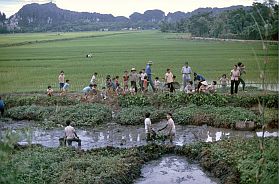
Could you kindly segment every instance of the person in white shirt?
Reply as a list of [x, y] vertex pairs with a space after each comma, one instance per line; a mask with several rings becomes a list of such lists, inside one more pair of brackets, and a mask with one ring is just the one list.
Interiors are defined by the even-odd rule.
[[159, 77], [156, 77], [154, 83], [155, 90], [158, 91], [160, 87], [161, 83], [159, 80]]
[[97, 73], [94, 73], [90, 81], [90, 84], [93, 84], [91, 85], [96, 84], [96, 79]]
[[211, 85], [209, 85], [208, 89], [209, 93], [216, 93], [217, 91], [217, 82], [215, 81], [213, 81]]
[[69, 120], [67, 120], [66, 123], [67, 127], [66, 125], [64, 132], [65, 132], [65, 138], [68, 144], [68, 146], [71, 146], [73, 141], [78, 142], [78, 146], [80, 149], [81, 145], [81, 141], [77, 135], [74, 128], [71, 126], [70, 125], [71, 121]]
[[157, 130], [159, 131], [163, 131], [161, 130], [167, 129], [167, 133], [166, 137], [170, 139], [170, 143], [173, 143], [173, 141], [175, 137], [176, 129], [175, 131], [175, 126], [174, 122], [172, 118], [172, 114], [171, 113], [167, 113], [167, 121], [168, 119], [166, 126], [161, 129]]
[[152, 139], [152, 126], [150, 118], [150, 114], [148, 111], [145, 115], [145, 121], [144, 119], [145, 126], [146, 140], [149, 141]]
[[191, 94], [195, 92], [195, 87], [194, 89], [193, 83], [194, 82], [190, 81], [189, 82], [184, 89], [184, 92], [188, 94]]
[[192, 71], [191, 72], [191, 68], [188, 64], [188, 62], [185, 62], [184, 66], [183, 66], [181, 71], [183, 79], [183, 88], [184, 90], [187, 84], [188, 84], [191, 79], [191, 76], [190, 75]]
[[60, 91], [64, 90], [63, 89], [63, 87], [65, 83], [65, 78], [64, 71], [61, 71], [59, 76], [58, 77], [59, 84], [60, 88]]

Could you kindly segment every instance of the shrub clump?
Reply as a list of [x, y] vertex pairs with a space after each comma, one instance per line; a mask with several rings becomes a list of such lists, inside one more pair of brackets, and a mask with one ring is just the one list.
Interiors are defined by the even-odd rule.
[[251, 107], [259, 104], [260, 103], [265, 106], [269, 108], [278, 108], [278, 94], [270, 94], [266, 95], [255, 95], [237, 96], [227, 96], [226, 98], [228, 102], [228, 105], [234, 106], [245, 107]]
[[55, 107], [53, 106], [49, 107], [45, 107], [41, 106], [32, 105], [30, 106], [20, 106], [11, 108], [7, 110], [6, 116], [7, 116], [15, 120], [31, 120], [40, 121], [47, 117], [48, 117], [52, 116], [55, 112]]
[[7, 110], [7, 116], [13, 119], [20, 120], [33, 120], [40, 121], [44, 126], [49, 128], [51, 127], [58, 126], [64, 123], [67, 119], [71, 120], [74, 126], [94, 126], [108, 121], [112, 119], [112, 114], [111, 110], [107, 106], [99, 104], [80, 104], [73, 106], [60, 106], [62, 107], [54, 106], [47, 107], [31, 105], [33, 106], [22, 106], [11, 108]]
[[174, 94], [164, 93], [159, 94], [151, 97], [152, 104], [154, 104], [158, 106], [162, 106], [177, 107], [182, 106], [188, 104], [195, 104], [199, 106], [204, 104], [218, 106], [223, 106], [227, 104], [227, 100], [225, 96], [224, 95], [214, 94], [201, 94], [197, 93], [193, 94], [187, 94], [183, 92], [178, 92]]
[[145, 118], [145, 113], [149, 112], [151, 115], [150, 117], [152, 122], [155, 122], [165, 118], [166, 113], [167, 111], [165, 110], [157, 109], [154, 107], [149, 106], [145, 107], [133, 106], [132, 107], [122, 108], [121, 111], [117, 114], [115, 118], [117, 123], [124, 125], [139, 125], [143, 123]]
[[21, 106], [29, 106], [33, 105], [44, 106], [55, 106], [57, 105], [62, 106], [75, 105], [80, 103], [78, 100], [69, 98], [68, 97], [52, 96], [53, 97], [43, 96], [24, 96], [26, 97], [18, 96], [6, 96], [5, 98], [4, 96], [5, 104], [6, 108], [9, 108]]
[[199, 106], [193, 105], [189, 105], [189, 106], [176, 109], [173, 114], [174, 119], [176, 123], [184, 125], [192, 124], [197, 125], [201, 125], [205, 124], [216, 127], [231, 128], [235, 128], [235, 124], [240, 121], [251, 121], [258, 122], [258, 118], [252, 111], [239, 107], [217, 107], [209, 105]]
[[150, 101], [149, 101], [148, 97], [141, 94], [136, 94], [138, 95], [133, 95], [119, 96], [119, 105], [122, 107], [139, 106], [146, 106], [150, 105]]
[[[176, 149], [176, 153], [182, 155], [198, 160], [204, 168], [212, 173], [216, 177], [220, 178], [222, 183], [239, 183], [250, 184], [257, 183], [257, 179], [260, 179], [258, 183], [268, 184], [271, 183], [278, 183], [278, 142], [277, 138], [265, 138], [265, 147], [263, 153], [263, 158], [260, 162], [261, 152], [259, 148], [259, 138], [243, 139], [237, 139], [223, 140], [218, 142], [212, 143], [200, 143], [189, 145], [185, 145], [181, 148]], [[260, 167], [262, 168], [260, 174], [257, 178], [257, 173]]]
[[59, 183], [64, 184], [69, 183], [102, 183], [106, 184], [113, 183], [132, 183], [136, 176], [140, 176], [140, 166], [144, 162], [135, 154], [136, 150], [129, 150], [129, 151], [113, 149], [99, 149], [83, 153], [76, 152], [75, 150], [66, 148], [58, 148], [54, 149], [46, 148], [36, 147], [23, 150], [17, 151], [10, 156], [9, 162], [1, 163], [0, 170], [2, 176], [5, 176], [10, 173], [13, 173], [15, 183]]

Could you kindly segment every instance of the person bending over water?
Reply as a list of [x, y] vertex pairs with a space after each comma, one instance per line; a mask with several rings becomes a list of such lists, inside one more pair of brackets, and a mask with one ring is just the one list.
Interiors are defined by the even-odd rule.
[[161, 130], [167, 129], [167, 133], [166, 137], [170, 139], [170, 143], [173, 143], [173, 141], [175, 137], [176, 129], [175, 131], [175, 126], [174, 122], [172, 118], [172, 114], [171, 113], [167, 113], [167, 121], [168, 119], [166, 126], [161, 129], [157, 130], [159, 131], [163, 131]]
[[67, 120], [66, 123], [67, 127], [65, 127], [65, 136], [68, 146], [71, 146], [73, 141], [78, 142], [78, 148], [81, 148], [81, 141], [77, 135], [74, 128], [71, 126], [70, 125], [71, 121], [69, 120]]

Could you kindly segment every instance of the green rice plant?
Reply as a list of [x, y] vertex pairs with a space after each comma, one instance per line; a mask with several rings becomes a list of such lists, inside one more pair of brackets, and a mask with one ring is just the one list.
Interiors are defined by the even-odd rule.
[[[1, 58], [0, 59], [0, 94], [7, 93], [36, 91], [45, 92], [48, 85], [51, 85], [55, 91], [59, 91], [58, 82], [57, 78], [60, 71], [64, 70], [66, 79], [70, 79], [70, 91], [79, 92], [87, 85], [93, 73], [97, 71], [100, 88], [106, 75], [117, 76], [122, 76], [124, 71], [135, 67], [138, 71], [145, 67], [147, 61], [152, 59], [153, 63], [152, 69], [153, 77], [163, 78], [166, 68], [171, 68], [174, 75], [177, 75], [177, 83], [182, 81], [180, 76], [182, 64], [187, 60], [193, 71], [202, 74], [211, 84], [211, 80], [218, 80], [223, 73], [228, 74], [231, 68], [239, 58], [245, 59], [245, 64], [249, 71], [246, 75], [246, 80], [255, 82], [259, 82], [258, 72], [258, 68], [253, 56], [254, 55], [253, 48], [259, 60], [264, 58], [264, 52], [260, 43], [216, 42], [168, 39], [166, 38], [175, 35], [171, 33], [160, 33], [156, 31], [142, 31], [140, 32], [127, 32], [124, 34], [116, 34], [99, 37], [79, 38], [76, 37], [82, 36], [100, 34], [106, 35], [107, 33], [88, 32], [86, 33], [71, 33], [70, 37], [78, 38], [74, 40], [55, 41], [49, 42], [39, 42], [20, 46], [0, 47]], [[1, 43], [20, 42], [42, 40], [52, 40], [56, 37], [68, 37], [66, 32], [59, 36], [52, 33], [29, 33], [27, 34], [0, 35]], [[277, 63], [278, 57], [278, 44], [271, 45], [268, 54], [270, 58], [269, 63], [267, 67], [268, 71], [266, 78], [266, 82], [277, 83], [278, 67]], [[93, 53], [93, 58], [86, 58], [85, 55], [89, 53]], [[262, 62], [259, 66], [263, 66]]]

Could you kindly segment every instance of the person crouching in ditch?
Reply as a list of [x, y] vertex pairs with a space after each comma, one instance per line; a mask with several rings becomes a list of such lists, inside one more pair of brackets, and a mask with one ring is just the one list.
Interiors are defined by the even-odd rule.
[[65, 136], [68, 146], [71, 146], [73, 141], [78, 142], [78, 148], [81, 148], [81, 141], [77, 135], [74, 128], [71, 126], [70, 125], [71, 121], [69, 120], [67, 120], [66, 123], [67, 126], [65, 128]]
[[173, 143], [173, 141], [175, 137], [176, 129], [175, 131], [175, 126], [174, 122], [172, 118], [172, 114], [171, 113], [167, 113], [167, 121], [168, 119], [166, 126], [161, 129], [157, 130], [159, 131], [163, 131], [161, 130], [167, 129], [167, 133], [166, 137], [170, 139], [170, 143]]

